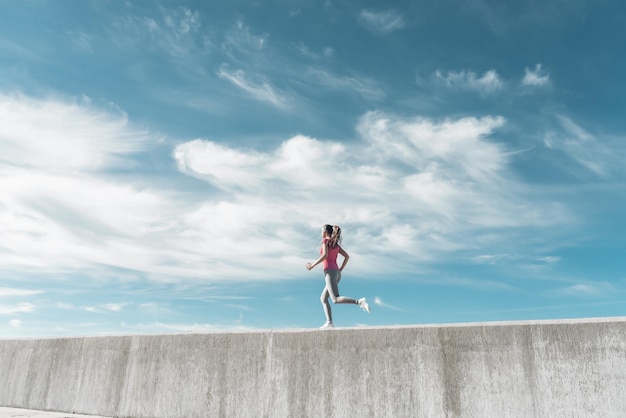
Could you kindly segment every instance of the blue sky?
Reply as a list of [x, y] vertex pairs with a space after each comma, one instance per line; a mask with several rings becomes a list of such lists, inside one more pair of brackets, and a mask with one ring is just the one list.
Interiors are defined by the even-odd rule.
[[626, 6], [618, 0], [424, 1], [169, 1], [160, 2], [1, 0], [0, 5], [0, 337], [23, 337], [183, 332], [319, 327], [325, 320], [319, 298], [323, 285], [321, 268], [308, 272], [303, 265], [316, 257], [323, 223], [341, 224], [350, 261], [340, 286], [342, 295], [368, 298], [373, 311], [368, 315], [353, 306], [333, 306], [336, 327], [622, 316], [626, 309], [625, 215], [626, 177], [625, 59]]

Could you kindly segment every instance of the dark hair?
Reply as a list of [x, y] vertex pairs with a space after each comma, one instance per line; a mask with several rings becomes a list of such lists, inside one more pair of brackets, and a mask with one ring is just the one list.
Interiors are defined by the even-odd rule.
[[329, 238], [329, 242], [328, 243], [329, 247], [334, 248], [341, 244], [341, 228], [337, 225], [332, 226], [326, 223], [323, 228]]

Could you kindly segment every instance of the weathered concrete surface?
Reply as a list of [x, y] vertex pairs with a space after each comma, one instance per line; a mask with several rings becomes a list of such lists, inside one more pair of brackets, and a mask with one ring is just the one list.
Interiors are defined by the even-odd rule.
[[28, 340], [0, 340], [0, 406], [122, 417], [349, 417], [626, 417], [626, 317], [609, 319], [373, 328], [321, 330], [292, 330], [228, 333]]

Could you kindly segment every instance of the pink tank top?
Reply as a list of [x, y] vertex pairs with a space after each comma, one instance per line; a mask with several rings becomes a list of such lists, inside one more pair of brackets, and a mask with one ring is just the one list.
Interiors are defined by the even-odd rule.
[[[337, 256], [339, 253], [340, 246], [338, 245], [332, 249], [329, 244], [328, 249], [327, 258], [323, 262], [323, 270], [339, 270], [337, 263]], [[323, 245], [329, 241], [329, 238], [324, 238], [322, 242], [322, 246], [320, 249], [320, 254], [323, 254]]]

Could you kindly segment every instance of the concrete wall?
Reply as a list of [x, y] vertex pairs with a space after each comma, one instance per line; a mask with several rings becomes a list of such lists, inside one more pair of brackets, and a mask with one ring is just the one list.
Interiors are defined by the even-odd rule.
[[0, 406], [7, 406], [121, 417], [496, 417], [626, 417], [626, 318], [547, 322], [320, 330], [289, 330], [257, 332], [26, 340], [0, 340]]

